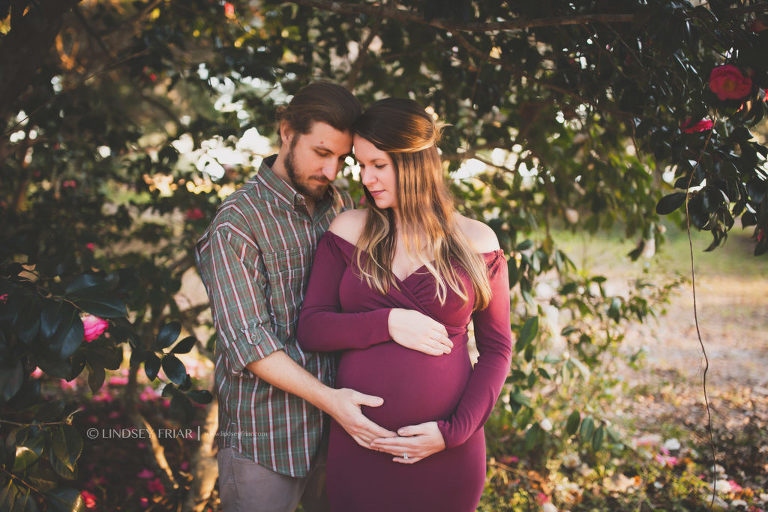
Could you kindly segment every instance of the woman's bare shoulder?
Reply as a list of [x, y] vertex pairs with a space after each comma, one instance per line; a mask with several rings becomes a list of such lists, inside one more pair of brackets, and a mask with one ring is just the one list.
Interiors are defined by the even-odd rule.
[[363, 209], [346, 210], [334, 218], [329, 227], [329, 231], [355, 245], [362, 232], [367, 214], [367, 210]]
[[465, 237], [469, 240], [476, 252], [481, 253], [485, 253], [494, 251], [500, 248], [496, 234], [489, 226], [482, 222], [456, 214], [457, 225]]

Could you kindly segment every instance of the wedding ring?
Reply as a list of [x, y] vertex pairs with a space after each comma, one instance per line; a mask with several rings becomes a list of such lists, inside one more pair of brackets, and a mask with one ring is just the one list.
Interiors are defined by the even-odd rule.
[[403, 457], [404, 460], [408, 460], [409, 458], [407, 452], [404, 452]]

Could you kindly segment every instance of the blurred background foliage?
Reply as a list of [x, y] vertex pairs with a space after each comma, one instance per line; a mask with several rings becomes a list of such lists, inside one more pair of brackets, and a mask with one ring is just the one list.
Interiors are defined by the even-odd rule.
[[[83, 445], [75, 411], [98, 392], [108, 374], [130, 360], [122, 401], [130, 424], [150, 426], [139, 402], [143, 384], [161, 379], [177, 425], [200, 413], [191, 403], [210, 403], [208, 376], [191, 379], [179, 354], [211, 358], [214, 340], [206, 303], [179, 292], [185, 279], [194, 279], [193, 246], [222, 200], [244, 181], [273, 149], [275, 107], [310, 80], [329, 79], [347, 86], [366, 104], [386, 96], [412, 97], [449, 124], [440, 147], [460, 211], [492, 225], [509, 259], [518, 354], [505, 393], [489, 426], [491, 453], [534, 453], [541, 464], [574, 443], [590, 461], [624, 447], [602, 412], [612, 377], [608, 368], [629, 325], [651, 316], [678, 282], [636, 281], [623, 293], [606, 293], [602, 277], [583, 272], [555, 242], [552, 229], [591, 232], [617, 226], [638, 244], [627, 258], [651, 258], [664, 239], [659, 214], [712, 234], [711, 250], [722, 244], [731, 229], [750, 229], [756, 256], [768, 252], [768, 178], [765, 118], [768, 81], [768, 3], [763, 0], [692, 2], [659, 0], [498, 2], [421, 0], [381, 2], [214, 0], [0, 0], [0, 354], [0, 502], [10, 510], [77, 510], [87, 505], [74, 481]], [[175, 491], [155, 500], [160, 508], [202, 508], [214, 484], [183, 481], [154, 438], [147, 448], [166, 486]], [[91, 391], [51, 405], [35, 369], [54, 380], [86, 377]], [[360, 198], [353, 161], [339, 183]], [[89, 340], [93, 316], [108, 323]], [[203, 475], [203, 463], [189, 473]]]

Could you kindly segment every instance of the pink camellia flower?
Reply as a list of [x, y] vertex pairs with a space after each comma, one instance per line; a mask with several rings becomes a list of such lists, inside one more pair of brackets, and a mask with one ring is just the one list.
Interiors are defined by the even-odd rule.
[[88, 314], [83, 317], [82, 320], [84, 328], [84, 341], [89, 342], [89, 343], [98, 338], [108, 327], [108, 322], [98, 317]]
[[87, 243], [85, 247], [92, 252], [95, 250], [95, 247], [94, 243], [90, 242], [88, 243]]
[[165, 494], [165, 489], [159, 477], [155, 479], [151, 480], [147, 483], [147, 487], [148, 491], [154, 494]]
[[659, 463], [664, 466], [673, 467], [677, 465], [678, 461], [677, 457], [663, 455], [657, 454], [654, 459]]
[[140, 499], [140, 503], [143, 508], [147, 508], [149, 504], [149, 502], [148, 498], [144, 497], [141, 497]]
[[89, 492], [84, 490], [81, 493], [84, 503], [86, 509], [94, 509], [96, 506], [96, 496]]
[[137, 477], [141, 479], [151, 479], [154, 477], [154, 473], [148, 469], [144, 468], [141, 472], [137, 474]]
[[128, 377], [120, 376], [114, 376], [109, 378], [109, 382], [108, 380], [109, 385], [118, 386], [122, 386], [127, 385], [129, 380]]
[[188, 209], [186, 212], [186, 219], [191, 221], [198, 220], [204, 218], [204, 214], [200, 208], [194, 208], [192, 209]]
[[731, 65], [723, 65], [713, 69], [710, 75], [709, 88], [717, 95], [720, 100], [734, 99], [738, 100], [744, 98], [750, 91], [752, 87], [752, 80], [748, 76], [744, 76], [738, 67]]
[[730, 487], [731, 492], [733, 492], [737, 493], [743, 491], [743, 487], [741, 486], [733, 480], [728, 480]]
[[536, 499], [537, 503], [541, 505], [550, 501], [550, 498], [546, 494], [539, 492], [536, 497]]
[[707, 119], [703, 119], [694, 124], [693, 124], [691, 118], [687, 118], [680, 126], [683, 132], [688, 133], [695, 133], [713, 129], [713, 121]]

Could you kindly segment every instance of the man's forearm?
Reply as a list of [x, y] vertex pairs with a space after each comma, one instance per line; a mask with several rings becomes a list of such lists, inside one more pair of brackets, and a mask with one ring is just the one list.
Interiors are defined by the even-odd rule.
[[330, 396], [334, 389], [324, 384], [291, 358], [282, 350], [278, 350], [263, 359], [246, 364], [246, 368], [259, 378], [284, 391], [296, 395], [326, 412], [330, 412], [329, 408]]
[[392, 437], [396, 434], [374, 423], [362, 414], [361, 406], [378, 407], [384, 402], [380, 397], [366, 395], [350, 389], [335, 389], [325, 385], [300, 365], [294, 361], [283, 351], [279, 350], [260, 360], [249, 363], [245, 367], [261, 379], [278, 388], [302, 398], [332, 416], [357, 443], [366, 448], [370, 447], [370, 442], [378, 438]]

